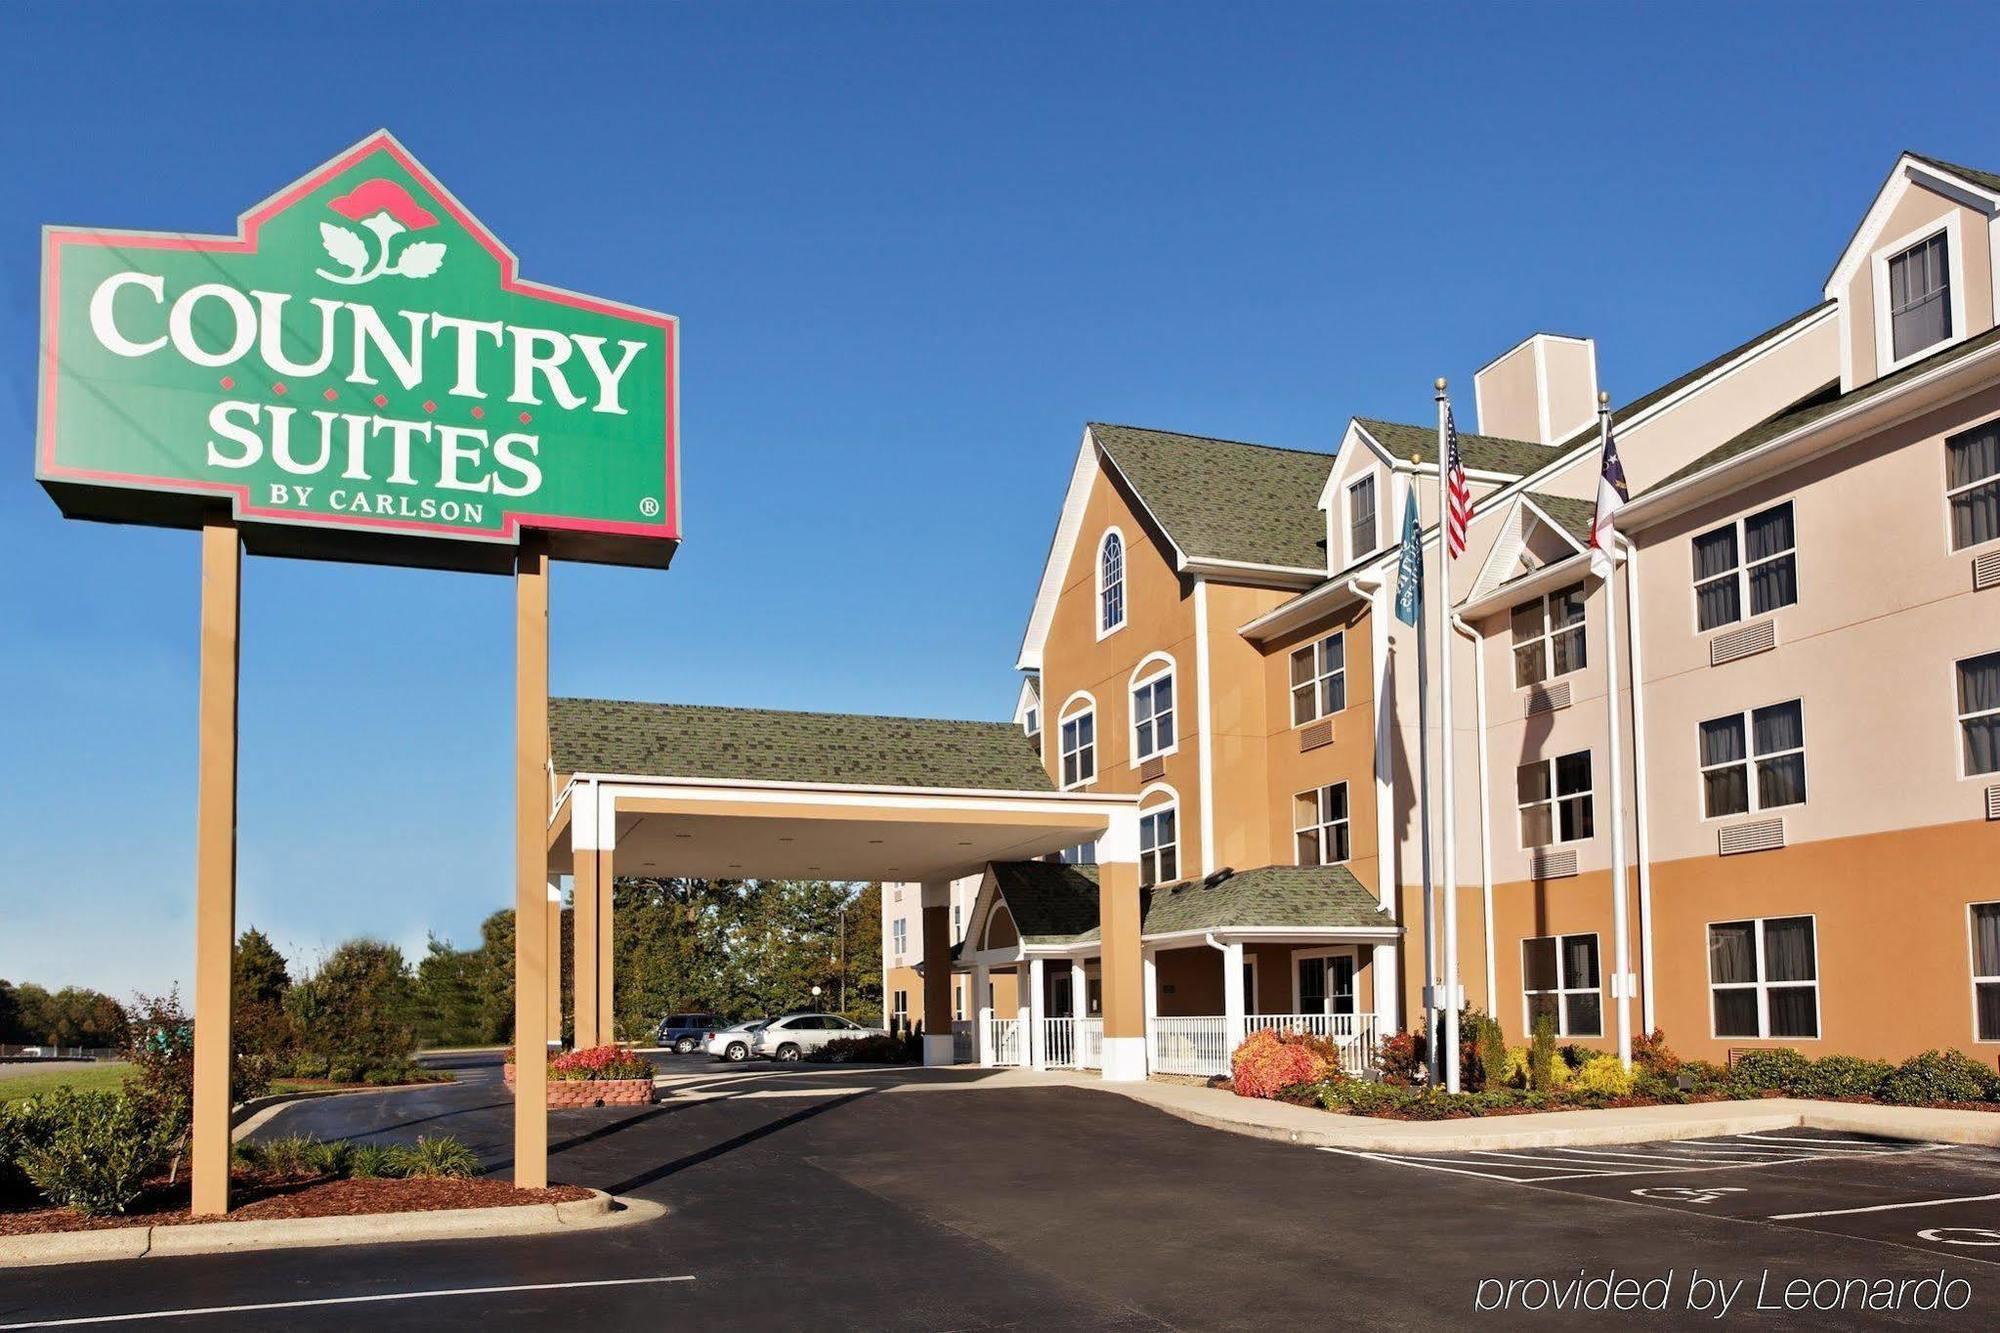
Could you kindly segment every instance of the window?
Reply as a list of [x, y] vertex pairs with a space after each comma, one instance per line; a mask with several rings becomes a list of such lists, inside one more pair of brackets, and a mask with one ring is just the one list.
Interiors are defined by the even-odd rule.
[[1947, 489], [1954, 551], [2000, 539], [2000, 422], [1995, 422], [1947, 441], [1948, 466]]
[[1295, 836], [1297, 865], [1308, 867], [1346, 862], [1351, 856], [1348, 785], [1342, 782], [1295, 795]]
[[1694, 538], [1693, 561], [1698, 629], [1703, 631], [1743, 619], [1746, 600], [1750, 617], [1760, 615], [1797, 602], [1796, 545], [1792, 504], [1788, 501]]
[[1060, 854], [1060, 859], [1064, 864], [1081, 865], [1097, 865], [1097, 844], [1095, 839], [1064, 849]]
[[1141, 887], [1170, 882], [1178, 878], [1177, 813], [1175, 806], [1169, 805], [1158, 809], [1141, 813], [1139, 821], [1139, 866]]
[[908, 994], [906, 990], [898, 989], [893, 992], [892, 1026], [898, 1028], [905, 1028], [909, 1025], [908, 1012]]
[[1375, 478], [1371, 475], [1353, 484], [1348, 490], [1349, 560], [1357, 560], [1375, 550], [1378, 543], [1376, 485]]
[[[1804, 803], [1807, 797], [1801, 702], [1796, 700], [1700, 723], [1699, 731], [1704, 817], [1713, 818]], [[1750, 779], [1754, 764], [1755, 782]]]
[[1517, 768], [1517, 790], [1522, 848], [1530, 849], [1591, 838], [1594, 831], [1594, 807], [1590, 752], [1586, 750], [1528, 764]]
[[1532, 938], [1523, 940], [1523, 977], [1525, 1029], [1530, 1034], [1542, 1016], [1553, 1020], [1559, 1037], [1597, 1037], [1603, 1035], [1598, 936], [1592, 933]]
[[899, 956], [906, 952], [907, 944], [907, 919], [899, 918], [892, 922], [892, 951]]
[[1946, 236], [1940, 232], [1889, 259], [1887, 266], [1892, 356], [1898, 363], [1951, 336], [1951, 317]]
[[1062, 722], [1060, 749], [1062, 780], [1063, 787], [1068, 788], [1092, 781], [1095, 777], [1095, 749], [1094, 710], [1087, 708]]
[[2000, 903], [1989, 902], [1971, 904], [1971, 940], [1976, 1039], [1982, 1041], [2000, 1041]]
[[953, 988], [953, 1011], [955, 1020], [962, 1020], [966, 1019], [965, 996], [965, 982], [955, 980]]
[[1170, 669], [1136, 686], [1133, 691], [1133, 749], [1135, 762], [1175, 750], [1175, 729], [1173, 683], [1173, 674]]
[[1337, 632], [1296, 650], [1290, 656], [1290, 673], [1292, 700], [1292, 724], [1298, 726], [1341, 711], [1346, 705], [1344, 681], [1344, 633]]
[[1512, 631], [1515, 687], [1527, 687], [1585, 667], [1585, 586], [1579, 582], [1512, 609]]
[[962, 905], [954, 904], [951, 910], [951, 932], [953, 941], [956, 942], [962, 938]]
[[1098, 588], [1100, 608], [1099, 638], [1123, 626], [1125, 622], [1123, 539], [1115, 529], [1104, 535], [1099, 554]]
[[1030, 707], [1025, 711], [1023, 724], [1025, 734], [1031, 738], [1039, 735], [1040, 731], [1039, 712], [1038, 708]]
[[1964, 660], [1957, 664], [1957, 700], [1959, 725], [1962, 733], [1965, 777], [2000, 772], [2000, 651]]
[[1819, 1034], [1815, 926], [1811, 916], [1748, 920], [1709, 925], [1709, 958], [1714, 1034], [1717, 1038], [1817, 1038]]

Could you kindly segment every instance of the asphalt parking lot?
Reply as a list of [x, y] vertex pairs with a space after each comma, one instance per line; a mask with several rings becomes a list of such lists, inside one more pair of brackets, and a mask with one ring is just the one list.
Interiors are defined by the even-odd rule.
[[[529, 1328], [677, 1324], [737, 1328], [1238, 1328], [1327, 1325], [1433, 1329], [1446, 1320], [1504, 1327], [1622, 1316], [1530, 1306], [1525, 1282], [1560, 1283], [1609, 1275], [1656, 1284], [1664, 1309], [1628, 1317], [1677, 1327], [1716, 1322], [1702, 1283], [1734, 1284], [1728, 1318], [1768, 1327], [1991, 1328], [2000, 1318], [2000, 1251], [1976, 1235], [2000, 1236], [2000, 1157], [1984, 1151], [1817, 1135], [1807, 1144], [1766, 1135], [1600, 1150], [1418, 1157], [1341, 1154], [1201, 1129], [1124, 1098], [1075, 1087], [991, 1087], [978, 1071], [907, 1072], [713, 1064], [662, 1057], [670, 1097], [649, 1108], [564, 1111], [553, 1116], [554, 1177], [658, 1200], [670, 1211], [654, 1223], [579, 1235], [166, 1259], [10, 1272], [0, 1284], [0, 1329], [133, 1322], [228, 1328], [434, 1327], [447, 1321]], [[509, 1107], [490, 1065], [443, 1089], [303, 1102], [266, 1128], [406, 1140], [424, 1133], [454, 1133], [506, 1170]], [[1942, 1272], [1969, 1295], [1965, 1309], [1755, 1309], [1795, 1280], [1856, 1279], [1909, 1287]], [[1501, 1309], [1479, 1303], [1510, 1280], [1522, 1299]]]

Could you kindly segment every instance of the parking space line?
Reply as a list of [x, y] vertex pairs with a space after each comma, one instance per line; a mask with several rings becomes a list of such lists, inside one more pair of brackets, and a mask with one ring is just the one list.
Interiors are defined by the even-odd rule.
[[1570, 1158], [1553, 1158], [1542, 1155], [1511, 1153], [1494, 1150], [1475, 1150], [1467, 1155], [1492, 1156], [1517, 1159], [1524, 1162], [1539, 1164], [1537, 1169], [1560, 1170], [1593, 1167], [1607, 1168], [1607, 1173], [1648, 1172], [1674, 1169], [1636, 1165], [1629, 1162], [1613, 1159], [1593, 1160], [1588, 1154]]
[[1470, 1176], [1514, 1184], [1542, 1184], [1565, 1180], [1589, 1178], [1606, 1173], [1585, 1171], [1569, 1175], [1550, 1176], [1531, 1181], [1495, 1173], [1442, 1165], [1429, 1161], [1341, 1148], [1322, 1146], [1319, 1151], [1354, 1157], [1418, 1169]]
[[2000, 1193], [1975, 1196], [1935, 1199], [1848, 1208], [1772, 1215], [1769, 1220], [1791, 1220], [1881, 1212], [1964, 1203], [1992, 1201], [2000, 1198]]
[[428, 1290], [202, 1307], [194, 1307], [0, 1324], [0, 1333], [18, 1330], [80, 1326], [371, 1303], [562, 1290], [687, 1283], [695, 1281], [695, 1274]]
[[1741, 1137], [1772, 1143], [1811, 1145], [1817, 1151], [1840, 1154], [1868, 1156], [1894, 1155], [1907, 1152], [1932, 1151], [1957, 1145], [1926, 1142], [1910, 1144], [1888, 1143], [1872, 1144], [1849, 1140], [1824, 1140], [1807, 1137], [1749, 1134]]

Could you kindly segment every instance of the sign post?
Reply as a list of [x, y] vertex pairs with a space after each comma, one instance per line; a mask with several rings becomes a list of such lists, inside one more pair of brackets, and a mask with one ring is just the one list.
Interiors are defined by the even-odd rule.
[[227, 1210], [241, 554], [247, 553], [510, 574], [516, 583], [516, 1183], [546, 1184], [546, 1073], [550, 970], [559, 966], [559, 913], [548, 909], [548, 593], [553, 559], [667, 568], [680, 541], [678, 323], [670, 316], [521, 279], [514, 256], [386, 130], [364, 140], [242, 214], [233, 237], [55, 227], [45, 228], [36, 475], [68, 518], [200, 530], [202, 567], [192, 1199], [197, 1216]]

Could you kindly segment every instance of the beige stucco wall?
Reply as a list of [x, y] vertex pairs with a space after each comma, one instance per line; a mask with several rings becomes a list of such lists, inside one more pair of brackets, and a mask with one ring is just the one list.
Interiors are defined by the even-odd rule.
[[1955, 336], [1972, 338], [1994, 325], [1992, 248], [1987, 219], [1976, 211], [1914, 183], [1890, 211], [1852, 274], [1837, 295], [1847, 314], [1849, 362], [1853, 385], [1868, 383], [1883, 371], [1878, 359], [1874, 257], [1881, 252], [1914, 243], [1920, 233], [1948, 220], [1957, 222], [1956, 243], [1964, 280], [1961, 288], [1964, 328], [1954, 328]]

